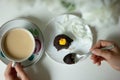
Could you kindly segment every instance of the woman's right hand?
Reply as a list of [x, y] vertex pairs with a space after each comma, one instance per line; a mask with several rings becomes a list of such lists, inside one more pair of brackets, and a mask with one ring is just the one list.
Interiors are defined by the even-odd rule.
[[[96, 64], [101, 65], [101, 61], [106, 61], [115, 69], [120, 71], [120, 48], [117, 46], [119, 45], [117, 45], [113, 42], [109, 41], [101, 40], [97, 42], [91, 49], [92, 53], [93, 53], [91, 57], [92, 61], [93, 59], [94, 64]], [[107, 46], [111, 46], [109, 45], [114, 45], [114, 48], [110, 50], [100, 50], [102, 49], [99, 49]]]

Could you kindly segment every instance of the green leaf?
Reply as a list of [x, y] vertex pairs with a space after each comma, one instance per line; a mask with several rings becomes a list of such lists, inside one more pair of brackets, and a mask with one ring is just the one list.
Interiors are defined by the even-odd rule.
[[34, 32], [37, 37], [39, 34], [39, 33], [37, 29], [35, 29]]
[[1, 56], [5, 58], [5, 57], [2, 52], [0, 52]]
[[68, 11], [71, 11], [75, 10], [76, 7], [74, 3], [65, 1], [66, 0], [61, 0], [61, 2], [62, 6], [66, 8]]
[[31, 61], [34, 59], [34, 55], [31, 56], [31, 58], [30, 56], [28, 60]]

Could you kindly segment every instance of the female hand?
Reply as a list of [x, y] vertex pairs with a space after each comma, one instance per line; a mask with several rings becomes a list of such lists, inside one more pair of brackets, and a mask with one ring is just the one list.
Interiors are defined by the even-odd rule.
[[12, 67], [12, 63], [10, 62], [7, 67], [5, 71], [5, 80], [31, 80], [29, 78], [23, 69], [20, 64], [17, 63], [15, 67]]
[[[120, 70], [120, 48], [117, 46], [119, 45], [117, 45], [113, 42], [102, 40], [98, 41], [91, 49], [92, 53], [93, 53], [91, 57], [92, 61], [93, 59], [94, 64], [96, 64], [101, 65], [101, 61], [103, 61], [103, 60], [108, 62], [114, 69], [119, 70]], [[111, 46], [109, 45], [114, 45], [114, 48], [110, 50], [101, 50], [100, 48], [106, 47], [107, 46]]]

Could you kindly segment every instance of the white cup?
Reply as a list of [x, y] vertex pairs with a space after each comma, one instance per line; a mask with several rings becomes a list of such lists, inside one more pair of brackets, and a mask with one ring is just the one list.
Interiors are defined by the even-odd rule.
[[22, 62], [26, 60], [33, 54], [35, 47], [35, 40], [31, 32], [30, 33], [27, 29], [23, 28], [14, 28], [9, 30], [5, 33], [4, 33], [1, 39], [1, 49], [3, 53], [3, 54], [8, 60], [13, 62], [13, 66], [15, 66], [15, 63], [18, 62]]

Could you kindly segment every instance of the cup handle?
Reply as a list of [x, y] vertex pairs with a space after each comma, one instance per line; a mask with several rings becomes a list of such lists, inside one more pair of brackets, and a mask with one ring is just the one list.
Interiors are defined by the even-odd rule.
[[12, 63], [12, 67], [15, 67], [16, 66], [16, 62], [13, 61]]

